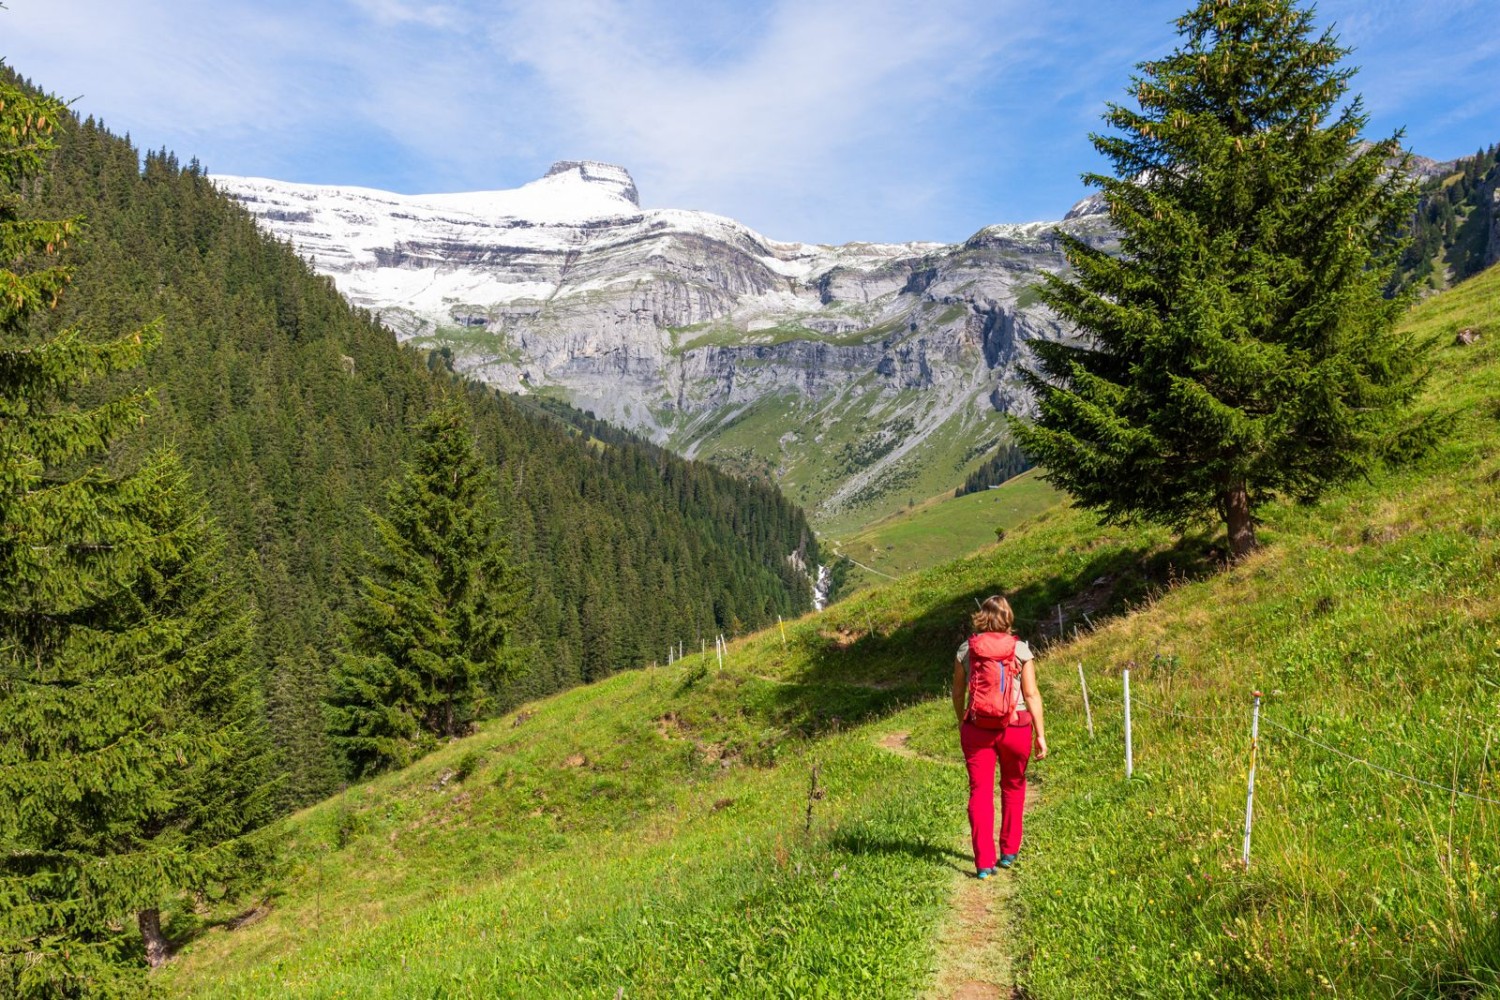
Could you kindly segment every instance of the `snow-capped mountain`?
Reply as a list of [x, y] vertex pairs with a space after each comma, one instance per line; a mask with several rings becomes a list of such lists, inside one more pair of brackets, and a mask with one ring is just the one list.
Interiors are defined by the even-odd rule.
[[1035, 302], [1036, 274], [1063, 266], [1053, 231], [1058, 225], [1100, 241], [1107, 237], [1100, 218], [1083, 210], [1065, 222], [987, 227], [961, 245], [931, 243], [819, 245], [772, 240], [731, 219], [705, 212], [641, 208], [635, 184], [625, 168], [591, 161], [562, 161], [540, 179], [510, 191], [422, 195], [220, 176], [214, 182], [244, 203], [266, 229], [292, 242], [356, 304], [373, 310], [402, 337], [453, 353], [455, 366], [511, 391], [550, 391], [692, 454], [771, 474], [826, 521], [852, 511], [886, 507], [951, 486], [1003, 436], [1000, 414], [1023, 402], [1012, 373], [1028, 339], [1064, 335], [1057, 322]]

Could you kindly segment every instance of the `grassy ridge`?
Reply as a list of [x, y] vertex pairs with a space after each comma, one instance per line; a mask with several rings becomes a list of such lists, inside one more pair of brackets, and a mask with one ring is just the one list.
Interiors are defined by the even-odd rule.
[[[1100, 546], [1072, 550], [1041, 568], [1025, 546], [1005, 546], [852, 599], [807, 619], [733, 643], [725, 670], [696, 655], [670, 668], [626, 673], [528, 707], [524, 723], [510, 716], [422, 762], [289, 818], [289, 867], [263, 915], [230, 932], [221, 921], [179, 914], [173, 932], [194, 939], [162, 982], [171, 994], [215, 996], [613, 996], [618, 983], [632, 996], [910, 996], [931, 976], [931, 939], [954, 877], [971, 860], [954, 850], [964, 795], [961, 768], [899, 757], [875, 746], [879, 732], [912, 728], [931, 718], [973, 598], [1011, 580], [1023, 613], [1042, 615], [1079, 579], [1113, 571], [1121, 593], [1145, 593], [1142, 538], [1109, 531]], [[1070, 514], [1047, 519], [1023, 532], [1045, 548], [1064, 547], [1082, 519]], [[816, 761], [825, 793], [806, 828], [809, 774]]]
[[872, 371], [834, 395], [814, 402], [792, 391], [758, 400], [740, 409], [722, 410], [679, 428], [672, 437], [673, 446], [732, 469], [769, 474], [788, 497], [803, 505], [822, 532], [836, 534], [859, 529], [875, 518], [899, 512], [914, 499], [949, 491], [983, 462], [1005, 436], [1004, 417], [988, 406], [964, 405], [938, 423], [922, 444], [888, 466], [868, 484], [832, 506], [824, 503], [852, 478], [876, 466], [909, 437], [914, 427], [934, 421], [945, 400], [924, 390], [884, 391], [883, 378]]
[[[839, 552], [891, 576], [918, 571], [961, 556], [996, 542], [996, 529], [1009, 530], [1040, 513], [1063, 502], [1064, 496], [1031, 471], [1015, 477], [998, 487], [955, 498], [950, 491], [881, 519], [857, 532], [834, 540]], [[845, 588], [849, 591], [875, 583], [878, 577], [856, 566], [851, 572]]]
[[[880, 733], [908, 729], [914, 749], [956, 760], [956, 735], [943, 695], [949, 660], [975, 596], [1009, 592], [1031, 640], [1059, 602], [1072, 622], [1087, 611], [1102, 627], [1042, 655], [1054, 757], [1032, 768], [1042, 794], [1015, 877], [1021, 909], [1015, 943], [1029, 997], [1495, 996], [1500, 972], [1500, 839], [1495, 808], [1373, 772], [1272, 727], [1276, 724], [1391, 769], [1494, 797], [1500, 774], [1500, 351], [1492, 304], [1500, 300], [1500, 272], [1490, 272], [1418, 308], [1411, 327], [1446, 344], [1458, 326], [1478, 326], [1480, 346], [1442, 349], [1423, 404], [1453, 419], [1435, 452], [1318, 505], [1267, 510], [1263, 552], [1232, 570], [1216, 571], [1211, 539], [1099, 525], [1066, 506], [1044, 511], [986, 550], [859, 594], [821, 613], [733, 644], [725, 670], [693, 656], [671, 668], [631, 673], [539, 703], [524, 723], [505, 718], [429, 760], [291, 818], [291, 865], [266, 916], [234, 931], [205, 928], [162, 982], [170, 993], [223, 996], [616, 996], [910, 996], [931, 979], [931, 939], [956, 871], [962, 869], [962, 769], [881, 751]], [[1247, 692], [1267, 692], [1257, 794], [1254, 866], [1238, 867], [1248, 737]], [[1134, 659], [1136, 780], [1122, 781], [1118, 669]], [[1084, 733], [1074, 662], [1086, 663], [1095, 695], [1096, 739]], [[805, 829], [810, 769], [816, 761], [825, 790]]]

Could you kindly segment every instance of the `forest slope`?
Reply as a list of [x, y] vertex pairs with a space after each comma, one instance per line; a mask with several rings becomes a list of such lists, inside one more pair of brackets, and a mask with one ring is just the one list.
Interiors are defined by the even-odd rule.
[[[1018, 974], [1029, 997], [1493, 996], [1500, 975], [1498, 807], [1444, 789], [1495, 799], [1500, 667], [1500, 453], [1500, 272], [1490, 271], [1416, 308], [1409, 328], [1438, 342], [1434, 373], [1418, 405], [1448, 421], [1435, 450], [1314, 506], [1267, 509], [1263, 551], [1235, 568], [1218, 569], [1213, 539], [1107, 527], [1068, 507], [1043, 513], [983, 552], [859, 594], [823, 612], [732, 644], [722, 671], [712, 656], [627, 674], [538, 703], [421, 763], [307, 810], [286, 822], [292, 846], [286, 875], [238, 930], [184, 915], [175, 928], [192, 942], [162, 982], [173, 994], [227, 996], [910, 996], [932, 980], [936, 934], [962, 855], [963, 781], [945, 689], [948, 663], [975, 597], [1003, 589], [1016, 604], [1024, 637], [1043, 640], [1061, 604], [1070, 641], [1051, 643], [1041, 661], [1054, 757], [1032, 767], [1039, 793], [1015, 879]], [[1251, 691], [1265, 690], [1253, 866], [1239, 866]], [[1118, 669], [1135, 661], [1135, 779], [1122, 781]], [[1093, 681], [1095, 737], [1086, 735], [1075, 663]], [[910, 731], [909, 756], [883, 751], [883, 736]], [[1478, 346], [1451, 346], [1462, 327], [1480, 330]], [[1426, 786], [1350, 760], [1350, 756], [1431, 783]]]
[[531, 650], [527, 672], [502, 701], [512, 703], [664, 657], [671, 639], [759, 625], [811, 608], [811, 582], [789, 555], [815, 566], [817, 547], [802, 512], [773, 486], [740, 480], [572, 412], [560, 420], [536, 406], [463, 381], [446, 369], [444, 357], [401, 348], [391, 332], [349, 304], [288, 247], [259, 232], [244, 208], [212, 186], [196, 162], [184, 165], [165, 151], [146, 154], [96, 121], [67, 118], [47, 175], [27, 210], [40, 218], [84, 217], [85, 237], [68, 252], [76, 277], [50, 321], [113, 335], [156, 319], [164, 341], [140, 379], [157, 388], [159, 406], [121, 463], [166, 443], [178, 448], [228, 534], [233, 565], [258, 606], [253, 661], [263, 682], [279, 750], [283, 805], [309, 802], [339, 787], [337, 764], [324, 737], [321, 701], [341, 637], [341, 622], [374, 537], [366, 511], [382, 507], [385, 485], [411, 452], [416, 424], [445, 393], [465, 397], [485, 458], [497, 475], [511, 551], [528, 579], [530, 600], [518, 639]]

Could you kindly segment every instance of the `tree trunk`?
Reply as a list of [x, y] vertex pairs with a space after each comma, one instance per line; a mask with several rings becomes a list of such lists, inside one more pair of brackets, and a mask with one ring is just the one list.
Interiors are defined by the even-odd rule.
[[1224, 496], [1224, 508], [1231, 559], [1238, 563], [1257, 547], [1254, 523], [1245, 483], [1241, 480], [1233, 482], [1227, 487]]
[[166, 962], [168, 957], [168, 943], [161, 930], [160, 912], [156, 907], [138, 912], [138, 924], [145, 946], [148, 962], [152, 969], [158, 968]]

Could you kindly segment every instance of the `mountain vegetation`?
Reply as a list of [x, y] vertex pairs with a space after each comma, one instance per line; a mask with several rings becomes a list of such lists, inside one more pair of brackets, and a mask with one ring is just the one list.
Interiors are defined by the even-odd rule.
[[1352, 73], [1331, 31], [1315, 34], [1312, 11], [1289, 0], [1203, 1], [1178, 20], [1181, 45], [1167, 57], [1144, 63], [1132, 86], [1139, 110], [1112, 103], [1104, 118], [1115, 132], [1092, 136], [1115, 175], [1091, 175], [1121, 236], [1119, 255], [1061, 233], [1074, 275], [1044, 275], [1043, 300], [1087, 336], [1083, 343], [1036, 342], [1037, 367], [1025, 377], [1038, 402], [1037, 421], [1015, 429], [1018, 444], [1081, 504], [1114, 521], [1144, 518], [1181, 528], [1208, 519], [1226, 524], [1231, 556], [1242, 559], [1255, 545], [1256, 510], [1277, 495], [1312, 501], [1333, 485], [1366, 471], [1390, 429], [1391, 414], [1413, 393], [1421, 365], [1418, 345], [1391, 331], [1404, 305], [1383, 295], [1400, 245], [1392, 238], [1409, 216], [1413, 200], [1404, 173], [1385, 164], [1399, 152], [1398, 136], [1360, 148], [1367, 119], [1357, 98], [1341, 105]]
[[[802, 512], [776, 489], [687, 461], [554, 400], [512, 398], [459, 376], [450, 351], [407, 348], [209, 182], [200, 164], [139, 150], [0, 68], [0, 994], [22, 996], [911, 996], [927, 988], [1036, 997], [1493, 996], [1500, 969], [1494, 694], [1500, 683], [1499, 271], [1480, 274], [1404, 312], [1415, 293], [1473, 274], [1496, 166], [1492, 149], [1427, 188], [1401, 278], [1394, 276], [1415, 192], [1389, 164], [1398, 137], [1362, 149], [1341, 48], [1292, 0], [1205, 0], [1179, 22], [1184, 45], [1135, 80], [1139, 111], [1110, 106], [1103, 197], [1121, 244], [1061, 233], [1074, 275], [1047, 275], [1043, 300], [1088, 336], [1036, 342], [1038, 421], [976, 444], [959, 401], [933, 429], [898, 411], [870, 434], [871, 396], [810, 437], [847, 508], [894, 513], [843, 538], [833, 586], [864, 591], [808, 616], [819, 550]], [[1057, 752], [1036, 765], [1026, 853], [988, 903], [962, 849], [962, 774], [944, 685], [974, 602], [999, 590], [1040, 654]], [[789, 419], [762, 400], [723, 420], [746, 454]], [[957, 496], [894, 495], [999, 446]], [[891, 479], [872, 473], [924, 440], [940, 460]], [[1031, 455], [1075, 502], [1020, 469]], [[1135, 749], [1135, 774], [1116, 773], [1120, 736]], [[1245, 801], [1245, 750], [1259, 798]], [[1250, 691], [1261, 733], [1244, 732]]]
[[957, 497], [944, 493], [870, 523], [859, 531], [825, 539], [825, 548], [844, 556], [831, 567], [840, 587], [829, 594], [843, 597], [877, 582], [946, 563], [959, 554], [973, 551], [1004, 536], [1007, 531], [1066, 501], [1066, 496], [1047, 484], [1036, 470], [1015, 477], [996, 487]]
[[1032, 468], [1032, 462], [1019, 447], [1008, 442], [1002, 444], [992, 456], [967, 476], [963, 483], [953, 494], [956, 498], [997, 486]]
[[[487, 711], [662, 658], [669, 643], [744, 630], [809, 608], [817, 547], [802, 513], [771, 485], [739, 480], [552, 405], [546, 409], [464, 382], [439, 358], [406, 349], [210, 183], [198, 163], [140, 151], [95, 120], [79, 120], [2, 66], [0, 100], [9, 144], [0, 189], [6, 269], [3, 273], [0, 464], [3, 565], [0, 701], [0, 844], [6, 852], [0, 941], [11, 986], [68, 994], [166, 954], [155, 914], [181, 891], [211, 899], [257, 863], [259, 841], [238, 838], [271, 816], [326, 795], [367, 766], [334, 741], [327, 711], [336, 659], [370, 652], [360, 639], [360, 580], [371, 577], [365, 603], [393, 580], [381, 568], [381, 523], [399, 528], [408, 516], [401, 469], [422, 466], [423, 422], [440, 406], [472, 436], [471, 492], [493, 490], [455, 520], [491, 512], [474, 557], [488, 575], [505, 549], [511, 573], [470, 612], [523, 595], [517, 610], [455, 643], [484, 681], [440, 713], [445, 736]], [[139, 923], [139, 933], [120, 939], [120, 919]]]
[[1412, 219], [1410, 244], [1404, 249], [1393, 290], [1415, 289], [1428, 292], [1445, 288], [1474, 275], [1500, 258], [1500, 143], [1456, 162], [1453, 171], [1423, 183], [1418, 204]]
[[362, 579], [360, 599], [350, 617], [353, 646], [341, 659], [331, 698], [334, 740], [359, 775], [405, 764], [433, 748], [437, 740], [465, 735], [498, 695], [502, 695], [523, 651], [515, 644], [524, 600], [524, 582], [509, 562], [493, 478], [478, 456], [463, 408], [449, 405], [436, 410], [417, 428], [419, 446], [413, 463], [390, 487], [385, 516], [373, 515], [380, 550], [373, 575]]
[[114, 993], [121, 985], [119, 920], [135, 921], [153, 967], [167, 957], [159, 910], [184, 891], [230, 885], [250, 860], [239, 837], [269, 816], [270, 748], [259, 687], [248, 669], [249, 602], [230, 582], [221, 534], [174, 452], [157, 450], [136, 461], [111, 461], [111, 448], [148, 418], [152, 393], [136, 387], [89, 396], [110, 373], [133, 373], [161, 336], [152, 324], [94, 335], [74, 325], [49, 331], [34, 321], [65, 293], [73, 272], [64, 262], [77, 219], [33, 217], [18, 192], [35, 179], [62, 113], [57, 103], [3, 85], [0, 89], [0, 416], [0, 806], [0, 994], [32, 998]]

